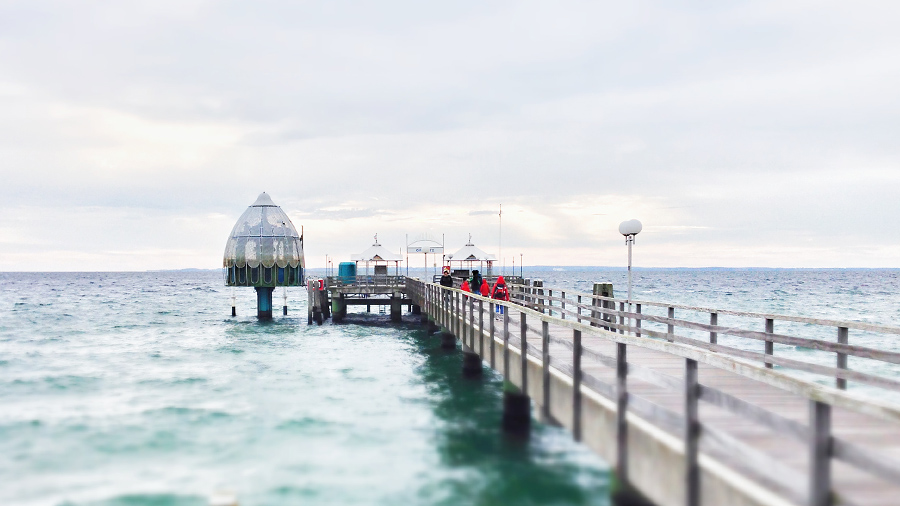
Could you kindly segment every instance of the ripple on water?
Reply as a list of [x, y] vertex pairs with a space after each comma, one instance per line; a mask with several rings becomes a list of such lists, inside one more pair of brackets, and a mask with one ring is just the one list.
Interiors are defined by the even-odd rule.
[[76, 506], [76, 504], [86, 506], [207, 506], [208, 500], [205, 496], [191, 495], [167, 494], [127, 494], [104, 500], [79, 503], [65, 502], [60, 506]]
[[[461, 379], [459, 355], [442, 351], [437, 336], [424, 336], [418, 327], [392, 325], [386, 315], [349, 316], [345, 325], [306, 326], [304, 290], [288, 290], [292, 316], [261, 324], [254, 316], [255, 292], [236, 289], [239, 317], [229, 318], [231, 293], [222, 289], [219, 271], [195, 273], [49, 274], [35, 275], [0, 273], [0, 360], [0, 474], [0, 504], [141, 505], [201, 505], [214, 490], [234, 490], [242, 506], [273, 504], [551, 504], [607, 506], [608, 467], [562, 430], [537, 424], [529, 442], [506, 440], [500, 433], [502, 379], [489, 372], [478, 383]], [[826, 317], [860, 316], [863, 320], [890, 324], [900, 316], [900, 277], [883, 273], [802, 271], [794, 272], [640, 270], [635, 273], [636, 292], [655, 300], [765, 312], [774, 308]], [[589, 292], [593, 280], [607, 280], [624, 287], [625, 271], [566, 271], [534, 274], [548, 285], [565, 284]], [[814, 355], [813, 350], [785, 349], [784, 354]]]

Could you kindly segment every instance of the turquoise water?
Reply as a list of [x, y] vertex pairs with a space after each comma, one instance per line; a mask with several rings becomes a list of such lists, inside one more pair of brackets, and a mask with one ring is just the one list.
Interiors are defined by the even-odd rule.
[[537, 424], [528, 441], [506, 439], [500, 431], [501, 380], [490, 372], [481, 380], [463, 380], [459, 353], [441, 351], [437, 337], [427, 337], [416, 323], [393, 325], [377, 313], [350, 319], [358, 324], [307, 326], [302, 290], [288, 291], [291, 315], [261, 324], [252, 314], [253, 290], [238, 290], [240, 317], [230, 319], [230, 293], [216, 272], [188, 273], [38, 274], [0, 274], [0, 505], [203, 505], [214, 491], [233, 491], [243, 505], [308, 504], [608, 504], [607, 466], [559, 429]]
[[[229, 318], [231, 290], [223, 287], [219, 272], [164, 272], [160, 273], [0, 274], [0, 505], [203, 505], [214, 491], [233, 491], [243, 505], [310, 504], [518, 504], [607, 505], [609, 472], [605, 463], [577, 444], [561, 429], [536, 424], [529, 440], [508, 439], [500, 432], [501, 380], [488, 370], [483, 380], [463, 380], [459, 353], [440, 350], [437, 338], [426, 336], [412, 320], [395, 326], [379, 313], [351, 316], [344, 325], [306, 326], [305, 291], [288, 290], [290, 315], [263, 324], [254, 317], [254, 291], [237, 290], [239, 317]], [[866, 321], [894, 325], [900, 320], [900, 270], [642, 270], [635, 273], [635, 298], [736, 309]], [[625, 271], [568, 269], [527, 270], [525, 274], [553, 286], [589, 292], [593, 281], [612, 280], [618, 297], [624, 295]], [[851, 340], [897, 350], [897, 338], [851, 334]], [[778, 346], [775, 353], [815, 360], [818, 352]], [[281, 306], [281, 292], [276, 292], [276, 308]]]

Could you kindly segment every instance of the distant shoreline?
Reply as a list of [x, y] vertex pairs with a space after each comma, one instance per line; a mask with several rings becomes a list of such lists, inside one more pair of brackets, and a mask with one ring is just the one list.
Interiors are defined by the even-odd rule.
[[[642, 267], [634, 266], [633, 271], [900, 271], [900, 267]], [[0, 274], [27, 274], [80, 273], [112, 274], [117, 273], [163, 273], [222, 272], [222, 268], [186, 268], [180, 269], [127, 270], [117, 271], [0, 271]], [[537, 265], [535, 266], [524, 266], [525, 271], [542, 271], [555, 270], [563, 272], [568, 271], [627, 271], [625, 266], [567, 266]], [[323, 273], [327, 270], [323, 267], [307, 268], [307, 273]], [[409, 267], [411, 272], [420, 272], [426, 270], [424, 267]], [[406, 273], [406, 268], [401, 268], [402, 273]], [[516, 272], [521, 267], [516, 266]], [[429, 273], [432, 268], [428, 268]]]

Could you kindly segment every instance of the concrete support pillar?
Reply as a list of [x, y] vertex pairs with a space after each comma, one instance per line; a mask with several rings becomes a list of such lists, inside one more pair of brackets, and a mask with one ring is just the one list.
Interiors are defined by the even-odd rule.
[[526, 435], [530, 432], [531, 416], [531, 401], [529, 397], [519, 392], [508, 391], [504, 391], [502, 424], [504, 432], [520, 435]]
[[335, 322], [341, 322], [346, 315], [347, 311], [347, 307], [346, 303], [344, 299], [340, 294], [336, 293], [331, 302], [332, 310], [332, 320]]
[[263, 319], [271, 319], [273, 315], [272, 308], [272, 295], [274, 288], [270, 287], [256, 287], [258, 311], [258, 318]]
[[440, 332], [441, 340], [441, 347], [445, 349], [456, 349], [456, 338], [451, 332], [445, 331]]
[[462, 368], [464, 377], [471, 378], [481, 377], [483, 373], [482, 361], [479, 355], [473, 351], [464, 348], [463, 355], [463, 361]]
[[390, 301], [390, 315], [391, 321], [397, 322], [401, 321], [402, 317], [402, 308], [401, 299], [394, 297], [392, 297]]

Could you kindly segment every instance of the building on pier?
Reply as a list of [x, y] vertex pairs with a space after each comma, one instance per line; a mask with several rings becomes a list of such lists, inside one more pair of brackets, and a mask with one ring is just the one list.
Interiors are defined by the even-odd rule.
[[468, 243], [455, 253], [446, 256], [453, 275], [451, 276], [458, 277], [468, 278], [473, 270], [479, 270], [483, 277], [489, 277], [493, 275], [493, 264], [496, 260], [495, 256], [487, 253], [474, 245], [470, 233]]
[[[390, 268], [392, 263], [394, 268], [393, 276], [399, 276], [400, 272], [399, 265], [403, 260], [401, 255], [390, 251], [378, 242], [377, 233], [374, 244], [360, 254], [351, 255], [351, 259], [357, 264], [356, 274], [358, 275], [360, 271], [359, 266], [360, 261], [364, 263], [364, 273], [367, 277], [371, 274], [377, 276], [388, 276]], [[372, 269], [370, 272], [370, 265]]]
[[[249, 208], [238, 219], [227, 241], [224, 254], [225, 285], [234, 287], [243, 286], [255, 288], [257, 292], [258, 316], [262, 318], [270, 318], [272, 314], [272, 293], [276, 287], [299, 286], [304, 285], [304, 270], [303, 237], [298, 232], [285, 212], [275, 204], [267, 193], [263, 192]], [[235, 312], [233, 304], [233, 316]]]

